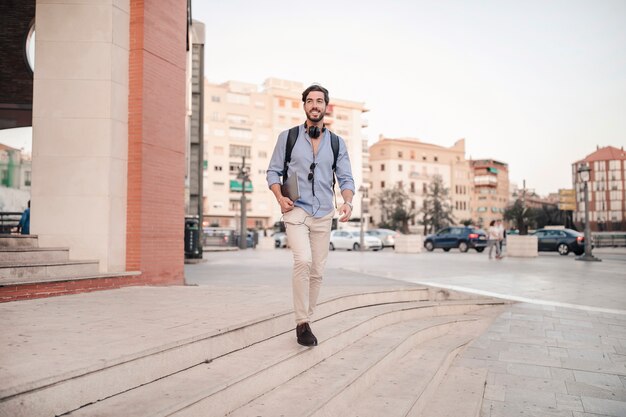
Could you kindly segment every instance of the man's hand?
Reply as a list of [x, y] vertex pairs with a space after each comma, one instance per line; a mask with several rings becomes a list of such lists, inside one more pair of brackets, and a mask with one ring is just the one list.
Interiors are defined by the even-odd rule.
[[288, 197], [282, 196], [278, 198], [278, 202], [281, 208], [281, 213], [285, 213], [290, 211], [294, 208], [294, 204]]
[[339, 211], [340, 215], [339, 220], [341, 222], [347, 222], [349, 219], [352, 212], [352, 209], [350, 205], [346, 203], [345, 203], [340, 207]]

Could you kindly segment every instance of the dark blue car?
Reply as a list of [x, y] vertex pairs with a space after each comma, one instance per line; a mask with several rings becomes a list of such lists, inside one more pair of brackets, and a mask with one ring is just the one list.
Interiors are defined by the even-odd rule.
[[540, 229], [535, 231], [532, 235], [537, 236], [538, 244], [538, 251], [555, 251], [564, 256], [568, 255], [570, 251], [578, 255], [584, 254], [584, 248], [585, 242], [583, 234], [574, 230], [565, 228], [561, 228], [557, 229]]
[[447, 252], [452, 248], [457, 248], [462, 252], [467, 252], [471, 247], [478, 252], [482, 252], [485, 248], [487, 244], [487, 236], [483, 230], [470, 227], [456, 226], [454, 227], [447, 227], [438, 231], [437, 233], [425, 236], [424, 246], [428, 251], [432, 251], [437, 248], [440, 248]]

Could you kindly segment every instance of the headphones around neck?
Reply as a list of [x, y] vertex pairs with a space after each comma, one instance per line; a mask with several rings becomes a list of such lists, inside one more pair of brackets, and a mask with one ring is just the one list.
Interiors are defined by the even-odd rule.
[[307, 126], [305, 122], [305, 130], [307, 130], [308, 134], [311, 138], [318, 138], [321, 134], [321, 133], [325, 131], [325, 125], [321, 130], [318, 126], [312, 125], [314, 126]]

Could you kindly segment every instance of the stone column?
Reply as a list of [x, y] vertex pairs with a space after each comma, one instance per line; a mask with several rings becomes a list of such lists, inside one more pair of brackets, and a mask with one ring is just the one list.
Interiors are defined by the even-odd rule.
[[46, 0], [36, 0], [36, 66], [34, 76], [33, 121], [33, 159], [31, 231], [39, 236], [40, 246], [69, 246], [71, 259], [99, 259], [101, 272], [125, 271], [126, 266], [126, 229], [128, 138], [129, 52], [130, 0], [114, 0], [93, 2]]

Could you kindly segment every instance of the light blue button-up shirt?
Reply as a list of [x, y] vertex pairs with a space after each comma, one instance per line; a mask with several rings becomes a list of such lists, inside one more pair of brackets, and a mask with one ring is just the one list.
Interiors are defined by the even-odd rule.
[[[324, 217], [334, 210], [333, 173], [332, 168], [334, 157], [332, 149], [330, 132], [327, 128], [321, 137], [317, 155], [313, 155], [313, 147], [310, 136], [305, 132], [304, 125], [300, 125], [298, 138], [292, 150], [291, 159], [288, 168], [288, 176], [297, 175], [299, 185], [300, 197], [293, 205], [301, 208], [314, 217]], [[285, 130], [279, 135], [266, 175], [268, 186], [275, 184], [282, 184], [281, 178], [283, 174], [287, 140], [289, 131]], [[337, 183], [342, 191], [348, 189], [355, 193], [355, 187], [348, 152], [343, 138], [339, 137], [339, 150], [336, 168]], [[311, 163], [316, 163], [313, 182], [308, 180]]]

